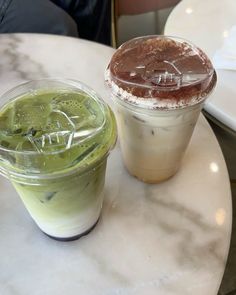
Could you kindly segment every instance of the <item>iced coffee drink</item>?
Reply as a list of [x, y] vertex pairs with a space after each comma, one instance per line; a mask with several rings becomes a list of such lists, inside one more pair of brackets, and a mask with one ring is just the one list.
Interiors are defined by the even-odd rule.
[[210, 61], [204, 52], [189, 42], [179, 38], [160, 36], [148, 36], [134, 39], [125, 43], [116, 51], [111, 60], [105, 75], [106, 81], [110, 88], [112, 97], [115, 103], [121, 149], [124, 163], [128, 171], [142, 181], [149, 183], [156, 183], [166, 180], [175, 174], [179, 168], [204, 102], [216, 84], [216, 74]]
[[81, 83], [73, 81], [49, 80], [32, 81], [17, 87], [2, 96], [5, 103], [0, 110], [0, 173], [10, 179], [32, 217], [43, 232], [56, 239], [67, 240], [75, 239], [91, 230], [97, 222], [101, 212], [107, 157], [116, 140], [116, 126], [113, 114], [109, 107], [102, 101], [96, 93]]

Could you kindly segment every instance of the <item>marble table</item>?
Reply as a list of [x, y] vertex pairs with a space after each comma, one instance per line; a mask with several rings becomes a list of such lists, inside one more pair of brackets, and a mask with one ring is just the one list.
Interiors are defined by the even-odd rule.
[[[193, 0], [182, 0], [172, 11], [167, 20], [166, 25], [164, 30], [166, 35], [176, 35], [190, 40], [201, 48], [212, 58], [216, 51], [218, 49], [222, 46], [229, 33], [230, 28], [236, 24], [236, 0], [226, 0], [222, 1], [210, 0], [205, 1]], [[210, 100], [208, 100], [204, 108], [207, 112], [223, 124], [222, 127], [226, 126], [226, 132], [228, 127], [234, 135], [234, 141], [236, 138], [236, 109], [235, 102], [236, 90], [235, 86], [236, 76], [236, 71], [217, 70], [218, 82], [215, 90]]]
[[[40, 231], [31, 219], [9, 181], [0, 176], [0, 254], [0, 294], [9, 295], [42, 295], [63, 294], [72, 295], [76, 294], [97, 295], [173, 295], [200, 295], [216, 295], [223, 275], [229, 247], [232, 215], [230, 187], [225, 163], [220, 148], [212, 131], [205, 119], [201, 115], [179, 173], [168, 181], [158, 185], [147, 185], [128, 175], [122, 164], [119, 143], [110, 157], [107, 171], [105, 200], [101, 218], [95, 229], [88, 235], [74, 242], [60, 242], [50, 239]], [[106, 101], [111, 104], [108, 93], [104, 87], [103, 76], [104, 70], [113, 52], [112, 48], [82, 40], [58, 36], [26, 34], [0, 35], [0, 94], [23, 81], [45, 77], [57, 77], [78, 79], [88, 84], [101, 94]]]

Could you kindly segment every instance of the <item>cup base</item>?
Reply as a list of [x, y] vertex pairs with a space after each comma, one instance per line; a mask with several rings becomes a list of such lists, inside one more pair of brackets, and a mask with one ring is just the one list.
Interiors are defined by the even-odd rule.
[[175, 176], [175, 175], [178, 171], [178, 170], [171, 174], [167, 176], [155, 178], [151, 178], [147, 177], [147, 178], [140, 176], [136, 175], [135, 173], [131, 172], [131, 170], [125, 165], [126, 168], [129, 174], [134, 177], [138, 179], [138, 180], [148, 184], [158, 184], [169, 180], [170, 179]]
[[131, 175], [133, 176], [138, 179], [138, 180], [148, 184], [157, 184], [162, 183], [166, 181], [167, 181], [172, 178], [175, 174], [172, 175], [162, 179], [143, 179], [135, 175]]
[[88, 234], [95, 228], [98, 223], [100, 216], [98, 219], [93, 226], [92, 226], [87, 230], [80, 234], [70, 237], [66, 237], [64, 238], [52, 236], [48, 234], [43, 231], [42, 232], [47, 236], [55, 240], [64, 242], [73, 241], [74, 241]]

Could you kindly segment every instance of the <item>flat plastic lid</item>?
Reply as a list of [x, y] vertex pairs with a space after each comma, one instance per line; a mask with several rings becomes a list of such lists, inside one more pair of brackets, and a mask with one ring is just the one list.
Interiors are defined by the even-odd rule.
[[32, 81], [15, 88], [2, 96], [12, 99], [2, 107], [0, 111], [0, 160], [7, 162], [16, 170], [21, 169], [40, 173], [53, 171], [53, 172], [75, 166], [85, 166], [90, 164], [103, 157], [112, 147], [115, 141], [116, 136], [115, 123], [111, 111], [94, 91], [81, 83], [67, 80], [66, 82], [49, 80]]
[[203, 51], [189, 42], [180, 38], [164, 36], [147, 36], [133, 39], [120, 46], [112, 57], [106, 76], [108, 83], [112, 88], [113, 93], [123, 100], [146, 107], [163, 107], [172, 108], [184, 106], [197, 103], [206, 97], [212, 89], [216, 82], [216, 78], [213, 67], [209, 59]]

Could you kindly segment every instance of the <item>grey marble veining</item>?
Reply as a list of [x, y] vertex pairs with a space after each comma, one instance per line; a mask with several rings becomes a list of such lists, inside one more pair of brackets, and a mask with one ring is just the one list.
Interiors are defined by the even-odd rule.
[[[63, 294], [72, 295], [76, 294], [97, 295], [179, 295], [198, 294], [217, 295], [224, 270], [230, 241], [232, 209], [229, 181], [224, 159], [213, 133], [205, 119], [201, 116], [179, 172], [170, 180], [158, 185], [147, 185], [128, 175], [122, 164], [119, 142], [109, 158], [106, 179], [105, 199], [101, 217], [97, 226], [88, 236], [70, 243], [57, 242], [44, 235], [37, 227], [31, 219], [13, 188], [7, 180], [0, 177], [0, 233], [1, 237], [0, 250], [1, 254], [0, 271], [0, 294], [9, 295], [42, 295]], [[20, 34], [18, 35], [0, 35], [0, 93], [26, 80], [34, 78], [53, 77], [71, 78], [83, 81], [98, 91], [107, 102], [112, 105], [104, 86], [103, 78], [104, 70], [114, 49], [93, 43], [71, 38], [45, 35]]]
[[[5, 57], [0, 59], [0, 81], [5, 81], [1, 88], [1, 93], [6, 91], [6, 90], [19, 83], [20, 80], [22, 82], [34, 79], [38, 79], [43, 76], [44, 78], [48, 77], [47, 71], [45, 71], [44, 66], [35, 59], [32, 59], [29, 54], [22, 52], [20, 49], [22, 42], [21, 38], [15, 34], [5, 34], [0, 36], [0, 53], [1, 57]], [[45, 47], [45, 51], [47, 50]]]

